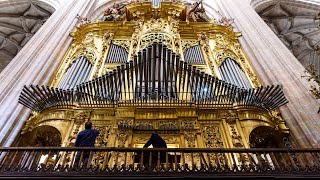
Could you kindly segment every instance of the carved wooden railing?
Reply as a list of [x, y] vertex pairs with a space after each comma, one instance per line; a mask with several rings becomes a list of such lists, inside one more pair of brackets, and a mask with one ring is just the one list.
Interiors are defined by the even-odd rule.
[[[8, 148], [0, 148], [0, 177], [47, 176], [77, 176], [81, 175], [90, 176], [138, 176], [170, 176], [174, 177], [181, 176], [190, 176], [194, 177], [201, 176], [253, 176], [296, 176], [311, 177], [320, 175], [320, 149], [223, 149], [179, 148], [175, 149], [169, 148], [104, 148], [100, 147], [92, 148], [70, 148], [36, 147], [12, 147]], [[78, 159], [80, 163], [76, 165], [77, 154], [79, 154]]]

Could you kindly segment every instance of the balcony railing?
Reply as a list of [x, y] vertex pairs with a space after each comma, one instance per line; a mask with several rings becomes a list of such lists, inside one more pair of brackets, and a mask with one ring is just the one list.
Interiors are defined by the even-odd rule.
[[81, 175], [85, 176], [114, 177], [112, 176], [131, 177], [149, 177], [153, 176], [174, 177], [188, 176], [192, 177], [217, 176], [221, 177], [232, 176], [258, 176], [262, 177], [266, 176], [271, 177], [283, 176], [298, 177], [313, 177], [320, 176], [320, 149], [215, 149], [193, 148], [108, 148], [97, 147], [95, 148], [82, 148], [24, 147], [12, 147], [8, 148], [0, 148], [0, 177], [22, 177], [26, 176], [31, 177], [41, 176], [60, 177], [72, 177]]

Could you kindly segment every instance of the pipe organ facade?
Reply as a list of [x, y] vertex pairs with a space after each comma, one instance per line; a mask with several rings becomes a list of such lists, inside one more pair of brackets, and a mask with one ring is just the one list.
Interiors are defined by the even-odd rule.
[[90, 73], [92, 69], [92, 65], [85, 57], [81, 56], [79, 58], [72, 62], [64, 74], [59, 83], [58, 88], [63, 89], [72, 89], [76, 87], [76, 85], [77, 85], [84, 82], [88, 80]]
[[84, 123], [89, 120], [93, 123], [94, 127], [99, 129], [101, 133], [95, 146], [122, 147], [142, 147], [153, 131], [159, 133], [167, 143], [168, 147], [235, 148], [246, 148], [255, 147], [259, 138], [249, 137], [254, 129], [262, 126], [268, 128], [277, 134], [272, 142], [274, 146], [281, 147], [282, 143], [280, 137], [288, 136], [289, 131], [278, 109], [288, 102], [282, 90], [281, 85], [263, 85], [250, 65], [249, 60], [242, 49], [239, 40], [241, 33], [235, 32], [231, 26], [211, 21], [206, 21], [207, 17], [188, 5], [180, 2], [167, 2], [154, 1], [150, 2], [136, 2], [115, 4], [118, 14], [112, 14], [108, 10], [98, 22], [83, 24], [70, 34], [73, 38], [73, 42], [65, 56], [61, 59], [61, 63], [50, 85], [26, 85], [21, 92], [19, 102], [33, 111], [22, 131], [22, 136], [29, 134], [35, 127], [52, 126], [60, 132], [61, 138], [60, 146], [73, 146], [77, 133], [84, 128]]
[[228, 58], [220, 65], [219, 70], [223, 80], [232, 84], [239, 86], [239, 87], [250, 88], [252, 87], [250, 82], [246, 75], [237, 62], [230, 58]]

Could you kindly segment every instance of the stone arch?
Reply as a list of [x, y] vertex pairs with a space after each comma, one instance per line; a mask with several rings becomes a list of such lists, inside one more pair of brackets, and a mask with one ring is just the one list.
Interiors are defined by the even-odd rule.
[[282, 140], [282, 139], [284, 136], [284, 135], [280, 133], [280, 132], [269, 126], [258, 126], [252, 130], [249, 136], [249, 140], [250, 148], [277, 148], [284, 147]]
[[60, 5], [59, 0], [20, 0], [18, 1], [6, 0], [0, 2], [0, 72], [7, 66], [16, 55], [42, 26], [53, 13]]
[[251, 5], [270, 28], [287, 47], [305, 68], [307, 68], [311, 65], [314, 65], [316, 70], [320, 73], [320, 65], [319, 61], [320, 57], [320, 24], [319, 26], [320, 18], [320, 2], [311, 0], [283, 0], [279, 1], [265, 0], [251, 0], [250, 3]]
[[61, 146], [62, 140], [61, 134], [59, 130], [56, 128], [52, 126], [47, 125], [43, 125], [35, 128], [31, 131], [26, 133], [21, 136], [19, 141], [18, 146], [24, 146], [22, 147], [29, 146], [33, 147], [36, 146], [42, 146], [57, 147]]

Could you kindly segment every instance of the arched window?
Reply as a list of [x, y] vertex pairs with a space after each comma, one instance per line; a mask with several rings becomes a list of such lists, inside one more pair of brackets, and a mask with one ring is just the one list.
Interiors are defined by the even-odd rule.
[[85, 57], [81, 56], [71, 64], [66, 71], [61, 80], [58, 86], [58, 88], [63, 89], [71, 89], [75, 87], [75, 86], [88, 80], [90, 73], [92, 69], [92, 65]]
[[219, 70], [221, 74], [223, 80], [229, 83], [236, 85], [240, 87], [247, 88], [252, 88], [251, 84], [245, 73], [240, 66], [236, 61], [230, 58], [227, 58], [221, 65], [219, 68]]

